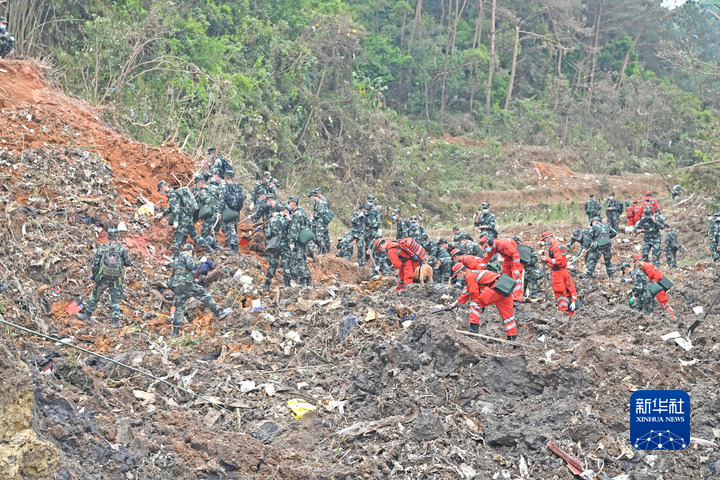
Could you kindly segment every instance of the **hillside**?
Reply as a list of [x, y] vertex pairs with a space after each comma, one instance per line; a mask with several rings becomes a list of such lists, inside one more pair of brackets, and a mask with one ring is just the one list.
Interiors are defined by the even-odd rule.
[[[232, 316], [218, 322], [195, 301], [189, 304], [183, 338], [169, 339], [169, 269], [164, 265], [170, 238], [169, 226], [135, 215], [144, 198], [159, 202], [154, 186], [158, 178], [189, 179], [195, 163], [172, 144], [155, 147], [137, 142], [109, 128], [103, 112], [53, 89], [30, 62], [0, 61], [2, 84], [1, 166], [4, 216], [0, 262], [3, 268], [0, 310], [4, 320], [71, 342], [94, 353], [84, 353], [9, 327], [0, 339], [0, 374], [6, 387], [0, 402], [0, 478], [64, 479], [427, 478], [575, 478], [545, 444], [551, 439], [593, 469], [616, 479], [705, 478], [715, 474], [717, 443], [719, 314], [712, 312], [693, 336], [689, 352], [660, 336], [673, 331], [683, 332], [698, 317], [691, 308], [708, 305], [716, 290], [717, 268], [706, 260], [705, 211], [695, 197], [665, 211], [688, 251], [680, 254], [681, 269], [667, 273], [676, 284], [670, 294], [678, 319], [640, 315], [627, 307], [627, 286], [618, 282], [584, 283], [574, 272], [583, 306], [570, 321], [548, 301], [518, 307], [519, 346], [470, 338], [454, 330], [467, 328], [467, 311], [430, 315], [460, 294], [448, 285], [430, 284], [395, 293], [393, 278], [368, 281], [369, 272], [328, 254], [312, 266], [316, 288], [259, 290], [265, 259], [247, 249], [237, 256], [213, 256], [224, 276], [209, 289], [220, 305], [234, 308]], [[567, 237], [577, 220], [576, 208], [562, 213], [545, 211], [571, 202], [582, 203], [589, 191], [601, 192], [605, 183], [620, 196], [661, 190], [667, 179], [657, 176], [605, 176], [574, 172], [575, 154], [561, 159], [541, 149], [506, 149], [491, 161], [510, 162], [506, 172], [518, 181], [518, 190], [480, 190], [466, 184], [469, 205], [489, 198], [497, 208], [503, 235], [519, 235], [530, 244], [548, 227]], [[628, 411], [631, 392], [644, 388], [684, 389], [692, 396], [692, 446], [685, 451], [648, 454], [629, 445]], [[111, 329], [104, 300], [97, 311], [98, 321], [85, 324], [65, 313], [65, 304], [86, 290], [94, 248], [106, 240], [103, 230], [122, 221], [129, 229], [122, 236], [134, 262], [126, 280], [122, 329]], [[640, 249], [638, 238], [621, 234], [615, 245], [615, 263]], [[502, 325], [493, 307], [482, 316], [481, 333], [502, 338]], [[319, 408], [296, 421], [286, 404], [300, 398]], [[339, 339], [338, 322], [353, 314], [359, 323], [347, 338]], [[97, 353], [154, 375], [155, 379], [111, 363]], [[395, 312], [414, 313], [409, 323], [400, 324]], [[475, 156], [484, 146], [467, 145], [466, 154]], [[439, 227], [452, 223], [437, 213]], [[252, 300], [259, 300], [264, 309], [252, 310]], [[394, 202], [390, 190], [377, 193]], [[456, 219], [471, 208], [459, 207]]]

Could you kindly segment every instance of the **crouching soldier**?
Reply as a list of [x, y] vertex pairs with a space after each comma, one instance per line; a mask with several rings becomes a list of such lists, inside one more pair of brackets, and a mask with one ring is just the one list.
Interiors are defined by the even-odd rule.
[[131, 266], [131, 259], [125, 247], [116, 242], [120, 232], [115, 228], [109, 228], [108, 233], [108, 242], [99, 247], [94, 258], [92, 268], [92, 278], [95, 282], [92, 292], [85, 309], [85, 313], [77, 313], [77, 318], [84, 321], [89, 321], [101, 296], [106, 289], [110, 290], [112, 322], [112, 326], [118, 327], [121, 314], [119, 303], [123, 293], [123, 281], [125, 273], [125, 267]]
[[178, 336], [180, 327], [183, 325], [185, 309], [188, 299], [192, 297], [197, 298], [209, 308], [217, 318], [222, 319], [228, 316], [233, 311], [229, 308], [222, 310], [216, 303], [210, 294], [201, 286], [195, 282], [196, 275], [207, 260], [204, 256], [199, 262], [195, 260], [192, 254], [193, 248], [191, 244], [185, 244], [182, 248], [182, 254], [173, 262], [173, 274], [167, 286], [174, 291], [174, 305], [176, 309], [173, 321], [173, 336]]

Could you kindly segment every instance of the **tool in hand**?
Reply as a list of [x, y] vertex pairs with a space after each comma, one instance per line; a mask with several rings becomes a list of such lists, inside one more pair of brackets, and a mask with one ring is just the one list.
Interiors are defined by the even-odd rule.
[[249, 236], [244, 236], [239, 239], [239, 245], [241, 246], [245, 246], [249, 245], [251, 237], [255, 234], [262, 230], [264, 226], [268, 223], [270, 219], [268, 219], [254, 230]]
[[705, 314], [702, 319], [697, 320], [689, 327], [688, 331], [688, 335], [692, 334], [697, 327], [704, 321], [711, 311], [720, 297], [720, 292], [718, 292], [718, 293]]

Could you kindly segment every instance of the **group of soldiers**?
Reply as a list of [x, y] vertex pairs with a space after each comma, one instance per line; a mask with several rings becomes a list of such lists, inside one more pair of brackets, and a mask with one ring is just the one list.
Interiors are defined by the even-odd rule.
[[[478, 229], [478, 239], [454, 226], [451, 241], [445, 238], [431, 239], [416, 216], [404, 219], [399, 208], [392, 211], [392, 221], [395, 225], [394, 240], [383, 238], [382, 217], [373, 194], [369, 194], [350, 218], [351, 229], [338, 242], [338, 256], [351, 260], [354, 246], [357, 250], [357, 263], [360, 267], [370, 262], [372, 275], [392, 276], [394, 267], [399, 270], [398, 291], [412, 283], [416, 268], [426, 264], [432, 268], [434, 281], [464, 288], [465, 292], [451, 308], [471, 300], [470, 329], [476, 333], [480, 314], [486, 305], [497, 304], [510, 339], [516, 336], [513, 310], [523, 298], [530, 302], [537, 302], [545, 268], [549, 266], [558, 309], [572, 316], [576, 308], [577, 294], [574, 283], [567, 269], [579, 259], [586, 256], [585, 281], [593, 279], [598, 261], [603, 258], [609, 280], [613, 279], [612, 240], [620, 231], [619, 220], [625, 206], [632, 211], [625, 233], [644, 233], [642, 254], [632, 258], [634, 268], [626, 261], [620, 266], [624, 280], [634, 282], [633, 308], [652, 313], [654, 298], [658, 299], [668, 315], [674, 315], [665, 294], [654, 291], [654, 284], [664, 277], [659, 272], [661, 232], [666, 229], [665, 248], [669, 268], [676, 268], [677, 236], [664, 221], [658, 202], [647, 192], [642, 203], [643, 215], [637, 219], [632, 206], [639, 202], [630, 199], [624, 204], [611, 195], [604, 201], [607, 224], [602, 221], [600, 204], [591, 193], [585, 207], [590, 225], [585, 229], [575, 228], [566, 249], [571, 253], [573, 244], [578, 242], [582, 249], [572, 260], [567, 260], [565, 247], [548, 231], [540, 239], [548, 252], [539, 252], [516, 237], [500, 239], [495, 215], [490, 212], [490, 203], [483, 203], [472, 224]], [[183, 323], [185, 304], [190, 297], [199, 298], [219, 319], [229, 315], [230, 309], [221, 309], [197, 280], [199, 275], [215, 268], [205, 256], [195, 261], [193, 244], [186, 243], [188, 235], [197, 247], [211, 252], [224, 251], [218, 242], [218, 234], [223, 231], [225, 238], [225, 253], [239, 252], [238, 226], [245, 199], [243, 189], [234, 182], [234, 167], [212, 147], [208, 151], [207, 169], [195, 177], [193, 188], [184, 187], [170, 188], [165, 180], [158, 182], [158, 191], [168, 196], [168, 206], [156, 218], [166, 216], [173, 227], [173, 273], [168, 285], [174, 292], [173, 334], [177, 335]], [[267, 170], [251, 192], [251, 214], [242, 221], [252, 220], [255, 231], [264, 230], [266, 251], [269, 264], [262, 288], [269, 290], [275, 277], [281, 276], [284, 287], [313, 285], [307, 257], [330, 252], [329, 224], [335, 217], [319, 187], [307, 194], [312, 203], [312, 214], [308, 215], [295, 194], [284, 203], [275, 196], [279, 183]], [[89, 320], [103, 291], [110, 290], [113, 325], [118, 327], [120, 316], [119, 302], [125, 268], [131, 265], [127, 251], [117, 241], [117, 230], [109, 229], [109, 242], [98, 249], [93, 264], [93, 279], [96, 283], [81, 319]], [[720, 261], [720, 210], [711, 216], [710, 243], [715, 261]], [[199, 234], [194, 225], [201, 221]], [[481, 293], [491, 287], [493, 292]]]
[[15, 43], [15, 36], [11, 33], [7, 31], [8, 23], [6, 17], [0, 17], [0, 58], [4, 58], [11, 52], [14, 47]]

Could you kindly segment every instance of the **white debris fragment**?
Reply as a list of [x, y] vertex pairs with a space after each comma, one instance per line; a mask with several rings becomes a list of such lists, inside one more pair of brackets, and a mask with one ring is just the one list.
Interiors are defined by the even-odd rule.
[[251, 336], [255, 343], [259, 343], [263, 341], [265, 337], [264, 336], [262, 333], [256, 330], [254, 330], [251, 332]]
[[254, 381], [250, 380], [246, 380], [248, 381], [244, 381], [240, 382], [239, 386], [241, 393], [246, 393], [252, 391], [256, 389], [256, 385]]
[[665, 341], [669, 340], [670, 339], [678, 338], [681, 336], [679, 332], [675, 331], [661, 336], [662, 340]]
[[687, 351], [691, 350], [692, 349], [692, 345], [690, 341], [682, 338], [674, 338], [675, 342], [681, 347]]
[[679, 361], [682, 366], [691, 366], [696, 364], [697, 363], [697, 359], [695, 358], [689, 361], [685, 361], [680, 359]]
[[698, 315], [704, 313], [704, 310], [702, 306], [697, 306], [692, 308], [693, 312]]
[[552, 349], [545, 352], [545, 359], [546, 363], [550, 363], [552, 362], [551, 357], [556, 353], [554, 349]]

